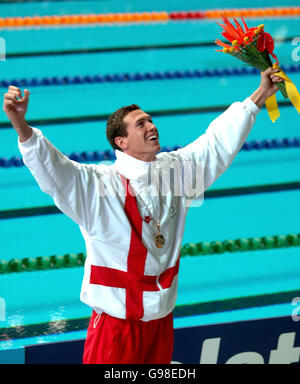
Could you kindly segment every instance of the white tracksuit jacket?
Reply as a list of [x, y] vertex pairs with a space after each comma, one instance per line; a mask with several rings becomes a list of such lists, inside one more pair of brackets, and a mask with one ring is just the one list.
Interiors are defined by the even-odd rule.
[[[159, 153], [153, 162], [143, 162], [116, 150], [116, 162], [110, 165], [98, 164], [80, 164], [69, 159], [60, 152], [47, 140], [39, 129], [33, 128], [33, 135], [24, 143], [17, 141], [24, 162], [36, 180], [42, 191], [50, 195], [58, 208], [78, 224], [85, 241], [87, 257], [85, 264], [80, 299], [99, 314], [103, 312], [122, 319], [138, 319], [145, 321], [161, 318], [169, 314], [174, 308], [177, 295], [179, 258], [187, 210], [190, 205], [201, 202], [203, 193], [230, 165], [246, 139], [255, 121], [259, 109], [249, 97], [242, 102], [235, 102], [211, 123], [204, 134], [187, 146], [176, 151]], [[155, 221], [160, 223], [165, 242], [164, 247], [160, 249], [155, 246], [154, 237], [157, 233]], [[136, 194], [130, 198], [126, 197], [125, 188], [120, 175], [131, 181], [129, 185]]]

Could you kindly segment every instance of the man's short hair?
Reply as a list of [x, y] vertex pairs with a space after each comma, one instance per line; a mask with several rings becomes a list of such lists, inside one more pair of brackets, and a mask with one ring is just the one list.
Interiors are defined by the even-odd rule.
[[109, 116], [107, 123], [106, 130], [106, 134], [107, 138], [111, 145], [113, 149], [117, 149], [121, 151], [122, 151], [115, 143], [115, 138], [119, 136], [123, 137], [127, 137], [127, 129], [126, 125], [123, 120], [124, 120], [125, 116], [132, 111], [140, 109], [139, 105], [133, 104], [132, 105], [126, 106], [119, 109]]

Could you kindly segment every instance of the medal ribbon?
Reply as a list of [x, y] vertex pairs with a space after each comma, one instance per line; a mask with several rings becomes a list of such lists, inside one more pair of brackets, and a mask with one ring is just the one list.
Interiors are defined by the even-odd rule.
[[[287, 94], [291, 102], [294, 106], [300, 115], [300, 95], [296, 87], [289, 77], [281, 70], [275, 74], [278, 76], [284, 79], [286, 88]], [[278, 107], [276, 98], [276, 94], [273, 94], [272, 96], [268, 98], [265, 102], [266, 107], [271, 120], [272, 120], [273, 124], [280, 115], [280, 113]], [[273, 64], [273, 68], [278, 68], [277, 64]]]

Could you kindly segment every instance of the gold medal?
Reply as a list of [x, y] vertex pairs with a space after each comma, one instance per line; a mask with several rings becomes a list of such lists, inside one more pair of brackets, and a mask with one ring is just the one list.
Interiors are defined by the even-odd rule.
[[138, 196], [143, 203], [146, 207], [149, 213], [149, 215], [144, 217], [144, 223], [145, 221], [148, 225], [153, 219], [153, 221], [157, 229], [158, 234], [154, 236], [154, 238], [155, 246], [160, 249], [164, 247], [165, 243], [165, 239], [163, 235], [160, 232], [160, 222], [156, 222], [152, 215], [147, 204], [145, 204], [145, 203], [139, 193]]
[[159, 233], [159, 234], [155, 236], [155, 243], [156, 247], [160, 249], [163, 248], [164, 244], [165, 244], [165, 240], [162, 234]]

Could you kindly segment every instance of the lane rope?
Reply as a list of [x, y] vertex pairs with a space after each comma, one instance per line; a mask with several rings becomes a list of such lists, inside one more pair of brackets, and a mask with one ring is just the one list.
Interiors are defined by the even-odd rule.
[[[247, 151], [268, 150], [283, 149], [300, 148], [300, 137], [287, 137], [285, 138], [279, 138], [259, 140], [255, 140], [249, 141], [244, 143], [240, 150], [241, 151]], [[95, 151], [91, 151], [73, 152], [69, 154], [65, 153], [64, 155], [70, 159], [79, 163], [85, 163], [107, 161], [115, 161], [115, 154], [113, 150], [107, 150], [103, 151], [97, 150]], [[21, 156], [14, 156], [10, 158], [0, 157], [0, 168], [17, 168], [24, 167], [24, 163]], [[168, 152], [175, 151], [183, 147], [183, 146], [176, 145], [174, 146], [163, 146], [160, 152]]]
[[[192, 243], [188, 243], [182, 246], [181, 251], [181, 257], [193, 256], [210, 256], [218, 254], [244, 252], [295, 247], [300, 247], [300, 233], [296, 234], [279, 235], [249, 238], [229, 239], [223, 241], [219, 241]], [[26, 272], [41, 271], [80, 267], [83, 267], [86, 257], [86, 253], [82, 252], [77, 254], [71, 254], [33, 257], [29, 257], [21, 259], [15, 258], [8, 261], [4, 260], [0, 260], [0, 274], [19, 273]]]
[[186, 11], [174, 11], [170, 12], [162, 11], [122, 13], [79, 14], [63, 15], [55, 15], [15, 17], [5, 17], [0, 18], [0, 29], [20, 27], [51, 26], [55, 26], [89, 24], [113, 24], [122, 25], [130, 23], [153, 23], [186, 20], [195, 20], [218, 19], [222, 13], [227, 17], [243, 17], [247, 18], [262, 17], [288, 17], [292, 16], [296, 17], [300, 15], [300, 6], [296, 7], [278, 7], [227, 9], [222, 9]]
[[[255, 67], [248, 67], [225, 68], [184, 70], [151, 71], [147, 72], [126, 73], [86, 75], [64, 76], [50, 76], [39, 78], [26, 78], [4, 79], [0, 80], [0, 87], [8, 88], [11, 85], [18, 87], [32, 87], [55, 86], [61, 86], [87, 84], [112, 83], [116, 83], [142, 81], [167, 80], [174, 80], [198, 78], [207, 78], [252, 75], [257, 75], [261, 73]], [[284, 72], [291, 73], [300, 73], [300, 64], [291, 64], [289, 65], [282, 65], [281, 68]]]

